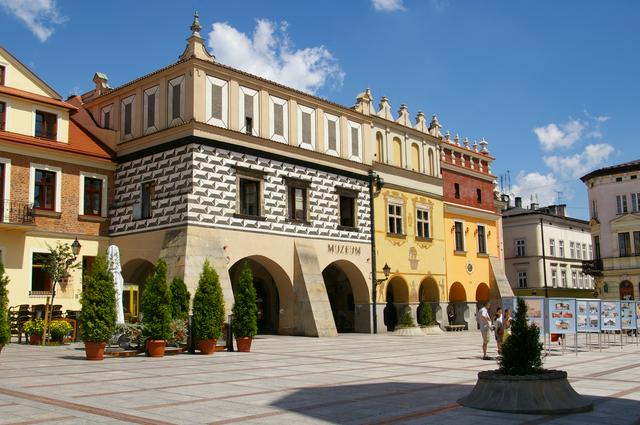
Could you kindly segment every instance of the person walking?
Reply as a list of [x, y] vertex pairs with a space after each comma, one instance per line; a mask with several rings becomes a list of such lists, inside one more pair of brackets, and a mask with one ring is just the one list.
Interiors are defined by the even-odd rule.
[[498, 354], [501, 354], [501, 345], [503, 337], [503, 330], [504, 332], [502, 309], [498, 307], [494, 316], [494, 334], [496, 341]]
[[487, 356], [487, 349], [489, 341], [491, 329], [492, 325], [491, 320], [489, 313], [489, 308], [490, 304], [488, 301], [483, 303], [483, 306], [478, 313], [477, 318], [483, 340], [482, 348], [483, 354], [483, 360], [490, 360], [490, 357]]

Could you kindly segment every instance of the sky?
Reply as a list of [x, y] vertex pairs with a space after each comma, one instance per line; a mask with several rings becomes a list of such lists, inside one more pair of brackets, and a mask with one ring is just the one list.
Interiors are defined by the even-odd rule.
[[114, 87], [176, 61], [185, 46], [194, 10], [199, 12], [202, 34], [218, 61], [352, 107], [357, 94], [370, 87], [377, 104], [381, 96], [388, 96], [394, 111], [406, 103], [413, 118], [419, 110], [429, 116], [436, 113], [444, 129], [473, 141], [484, 137], [495, 160], [492, 168], [501, 191], [539, 204], [566, 203], [571, 217], [588, 218], [586, 189], [578, 177], [603, 166], [640, 159], [640, 144], [634, 127], [640, 118], [640, 26], [640, 2], [632, 0], [609, 2], [590, 0], [331, 0], [315, 1], [289, 0], [246, 0], [240, 1], [196, 0], [170, 1], [0, 0], [0, 43], [65, 97], [93, 89], [92, 76], [97, 70], [106, 74]]

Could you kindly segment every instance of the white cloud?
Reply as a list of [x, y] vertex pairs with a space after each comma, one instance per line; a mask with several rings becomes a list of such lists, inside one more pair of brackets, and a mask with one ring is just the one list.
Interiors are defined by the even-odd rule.
[[535, 172], [525, 173], [524, 171], [520, 171], [516, 178], [516, 184], [511, 187], [511, 195], [522, 198], [523, 207], [529, 205], [532, 199], [541, 206], [550, 205], [555, 203], [557, 198], [557, 191], [563, 192], [565, 190], [562, 184], [558, 182], [554, 175], [550, 173], [546, 175]]
[[552, 123], [542, 127], [533, 128], [533, 131], [537, 137], [543, 150], [547, 152], [552, 151], [558, 148], [567, 148], [571, 146], [580, 139], [587, 126], [585, 122], [578, 120], [572, 120], [559, 125]]
[[605, 143], [600, 144], [591, 144], [586, 146], [583, 152], [568, 156], [552, 156], [544, 157], [545, 164], [556, 173], [565, 178], [578, 178], [590, 171], [607, 162], [609, 157], [614, 150], [613, 146]]
[[295, 49], [287, 33], [287, 22], [282, 23], [277, 29], [275, 23], [265, 19], [258, 19], [252, 36], [241, 32], [227, 23], [214, 23], [208, 39], [209, 46], [219, 62], [306, 92], [315, 93], [320, 89], [329, 85], [333, 87], [341, 87], [345, 75], [330, 51], [323, 46]]
[[375, 10], [388, 12], [391, 11], [402, 11], [406, 10], [403, 3], [403, 0], [372, 0], [373, 5]]
[[47, 41], [54, 31], [55, 25], [62, 23], [67, 19], [60, 14], [55, 0], [0, 0], [0, 6], [8, 13], [13, 15], [23, 21], [36, 37], [42, 42]]

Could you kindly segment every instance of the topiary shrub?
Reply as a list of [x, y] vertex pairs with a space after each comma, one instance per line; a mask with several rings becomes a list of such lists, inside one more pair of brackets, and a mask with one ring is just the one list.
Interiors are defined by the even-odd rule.
[[163, 259], [159, 259], [152, 274], [147, 277], [143, 291], [142, 296], [141, 308], [144, 333], [147, 339], [154, 340], [166, 340], [170, 339], [172, 335], [171, 324], [171, 293], [166, 280], [167, 267], [166, 263]]
[[239, 283], [235, 295], [235, 302], [233, 308], [233, 331], [236, 337], [252, 337], [256, 335], [258, 330], [257, 325], [257, 319], [258, 309], [256, 301], [257, 296], [255, 288], [253, 284], [253, 278], [251, 270], [247, 262], [245, 263], [242, 270]]
[[51, 336], [51, 340], [58, 342], [63, 342], [65, 337], [73, 330], [73, 328], [70, 323], [64, 320], [55, 320], [50, 323], [49, 329]]
[[539, 339], [540, 329], [534, 324], [528, 325], [526, 317], [527, 311], [527, 307], [525, 302], [522, 298], [518, 298], [515, 316], [511, 323], [511, 335], [501, 344], [501, 357], [499, 357], [499, 368], [500, 372], [506, 375], [531, 375], [541, 372], [542, 368], [542, 355], [543, 345]]
[[79, 326], [79, 330], [81, 339], [86, 342], [108, 342], [115, 330], [116, 320], [115, 291], [113, 281], [113, 276], [108, 270], [106, 260], [101, 255], [96, 258], [90, 273], [84, 276], [84, 288], [81, 294], [80, 305], [81, 303], [81, 312]]
[[193, 332], [197, 340], [201, 340], [218, 339], [221, 335], [225, 317], [224, 300], [220, 284], [218, 275], [206, 259], [199, 281], [198, 287], [195, 293], [193, 301]]
[[175, 277], [172, 281], [170, 285], [171, 296], [172, 318], [174, 319], [188, 320], [190, 298], [191, 296], [184, 281], [180, 277]]
[[4, 266], [0, 260], [0, 346], [10, 342], [11, 336], [9, 311], [8, 302], [9, 304], [8, 295], [8, 290], [9, 278], [5, 274]]
[[415, 327], [416, 325], [411, 314], [411, 312], [407, 311], [403, 316], [401, 321], [399, 325], [399, 327], [404, 328]]
[[438, 324], [433, 318], [433, 314], [432, 309], [430, 304], [423, 302], [422, 304], [422, 308], [418, 317], [418, 321], [419, 325], [424, 326], [433, 326]]
[[25, 322], [23, 329], [27, 335], [41, 336], [44, 331], [44, 323], [43, 319], [39, 318], [34, 318]]

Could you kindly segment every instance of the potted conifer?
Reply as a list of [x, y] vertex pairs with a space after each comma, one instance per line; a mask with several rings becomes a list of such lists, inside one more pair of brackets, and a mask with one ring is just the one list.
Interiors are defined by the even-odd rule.
[[142, 295], [141, 310], [145, 337], [147, 338], [147, 352], [150, 357], [163, 357], [165, 351], [166, 341], [172, 337], [171, 322], [171, 293], [166, 280], [167, 267], [166, 262], [160, 258], [155, 266], [152, 274], [147, 277]]
[[437, 322], [433, 319], [433, 311], [430, 303], [423, 302], [420, 307], [418, 315], [418, 323], [425, 334], [430, 334], [443, 333], [439, 326]]
[[9, 279], [5, 274], [4, 265], [0, 260], [0, 352], [1, 352], [5, 344], [9, 343], [11, 339], [10, 321], [9, 317], [8, 302], [9, 304], [8, 295], [8, 288]]
[[91, 270], [84, 278], [84, 288], [81, 294], [81, 311], [79, 327], [81, 339], [84, 341], [87, 360], [103, 360], [106, 343], [112, 336], [115, 330], [116, 315], [115, 292], [112, 275], [108, 270], [106, 260], [101, 256], [97, 256]]
[[246, 262], [243, 267], [235, 296], [235, 300], [233, 308], [233, 317], [232, 326], [239, 352], [249, 352], [251, 348], [252, 339], [257, 333], [257, 319], [258, 309], [256, 301], [256, 291], [253, 282], [252, 270]]
[[177, 346], [186, 343], [188, 323], [188, 319], [190, 302], [190, 294], [184, 281], [184, 280], [175, 276], [170, 285], [172, 314], [172, 324], [171, 322], [172, 336], [171, 343]]
[[573, 389], [567, 379], [567, 372], [558, 370], [547, 370], [542, 367], [543, 362], [542, 355], [543, 346], [539, 338], [539, 328], [534, 324], [527, 324], [527, 307], [524, 299], [518, 298], [517, 311], [511, 326], [511, 334], [502, 344], [498, 370], [483, 371], [478, 373], [478, 380], [472, 392], [458, 401], [462, 406], [486, 410], [531, 414], [567, 414], [588, 411], [593, 408], [593, 403], [580, 395]]
[[218, 275], [214, 269], [207, 260], [205, 260], [193, 301], [193, 333], [199, 344], [201, 354], [214, 354], [217, 340], [221, 335], [224, 322], [224, 301]]

